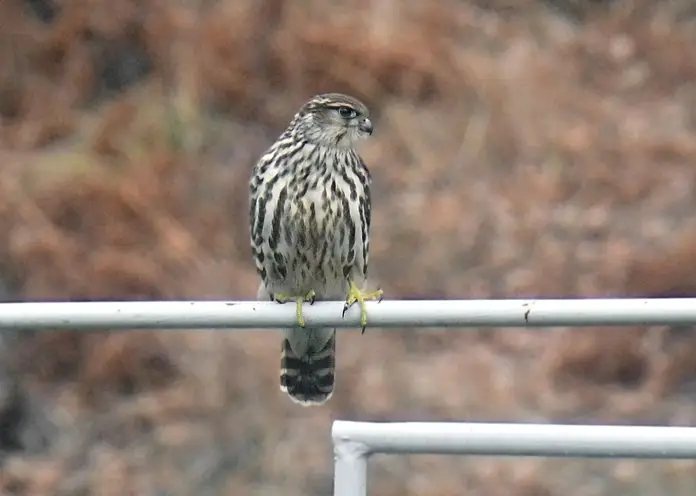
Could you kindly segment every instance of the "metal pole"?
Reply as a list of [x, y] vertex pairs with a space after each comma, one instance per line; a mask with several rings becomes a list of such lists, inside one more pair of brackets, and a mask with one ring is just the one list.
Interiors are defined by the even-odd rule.
[[372, 453], [406, 453], [570, 457], [652, 458], [657, 459], [696, 459], [696, 427], [686, 427], [536, 424], [472, 423], [436, 423], [424, 422], [402, 423], [378, 423], [335, 421], [332, 430], [333, 438], [362, 444]]
[[[368, 303], [369, 327], [465, 327], [506, 326], [525, 327], [619, 325], [696, 325], [696, 299], [587, 299], [563, 300], [403, 300]], [[296, 318], [294, 305], [269, 302], [239, 301], [171, 301], [167, 302], [86, 302], [0, 303], [0, 329], [81, 329], [85, 330], [147, 328], [279, 328], [293, 325]], [[342, 318], [343, 302], [318, 302], [313, 305], [306, 304], [304, 310], [307, 326], [359, 327], [359, 310], [355, 304]]]
[[367, 461], [368, 451], [365, 445], [348, 440], [334, 437], [334, 496], [367, 496]]

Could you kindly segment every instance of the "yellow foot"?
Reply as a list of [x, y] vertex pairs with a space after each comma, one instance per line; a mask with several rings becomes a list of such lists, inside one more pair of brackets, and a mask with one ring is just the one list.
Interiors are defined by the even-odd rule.
[[356, 302], [360, 305], [361, 313], [361, 322], [362, 330], [361, 334], [364, 334], [367, 323], [367, 315], [365, 301], [370, 300], [375, 300], [382, 301], [383, 290], [379, 289], [373, 292], [364, 293], [355, 285], [353, 281], [349, 281], [350, 286], [344, 307], [343, 314]]
[[279, 303], [284, 303], [295, 300], [297, 308], [296, 307], [297, 324], [301, 327], [305, 327], [305, 321], [303, 315], [303, 303], [306, 302], [313, 304], [315, 300], [316, 294], [314, 290], [311, 290], [303, 296], [295, 297], [297, 296], [291, 296], [279, 293], [274, 293], [270, 298]]

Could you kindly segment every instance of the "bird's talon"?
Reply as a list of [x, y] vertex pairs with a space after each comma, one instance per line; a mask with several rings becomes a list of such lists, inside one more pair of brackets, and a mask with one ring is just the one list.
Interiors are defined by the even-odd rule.
[[279, 293], [274, 293], [270, 295], [273, 302], [274, 301], [280, 304], [283, 304], [288, 302], [292, 300], [294, 300], [295, 299], [285, 294]]
[[361, 328], [361, 334], [364, 334], [366, 329], [368, 319], [367, 316], [367, 312], [365, 302], [368, 300], [376, 300], [381, 301], [383, 293], [381, 289], [368, 293], [364, 293], [351, 281], [349, 281], [349, 289], [343, 311], [343, 315], [344, 317], [346, 312], [355, 302], [360, 305], [361, 316], [360, 320]]
[[305, 323], [302, 306], [305, 301], [313, 304], [316, 298], [316, 294], [314, 290], [310, 290], [305, 296], [290, 296], [278, 293], [271, 294], [271, 299], [282, 304], [293, 300], [296, 304], [296, 309], [297, 325], [300, 327], [305, 327]]
[[297, 300], [296, 306], [296, 310], [297, 322], [300, 327], [304, 328], [305, 326], [305, 321], [303, 316], [302, 307], [303, 300], [299, 297]]

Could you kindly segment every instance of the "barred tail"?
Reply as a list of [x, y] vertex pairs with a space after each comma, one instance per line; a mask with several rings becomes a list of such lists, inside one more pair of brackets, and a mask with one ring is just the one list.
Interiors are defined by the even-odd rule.
[[298, 329], [289, 330], [283, 340], [281, 356], [280, 390], [288, 394], [293, 401], [304, 406], [319, 405], [327, 402], [333, 393], [334, 381], [336, 338], [335, 329]]

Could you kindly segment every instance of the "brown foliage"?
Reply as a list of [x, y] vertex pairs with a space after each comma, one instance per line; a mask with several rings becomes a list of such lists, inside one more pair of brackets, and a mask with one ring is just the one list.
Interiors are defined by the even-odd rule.
[[[31, 3], [45, 12], [38, 18], [24, 1], [0, 3], [0, 287], [17, 300], [152, 300], [190, 298], [252, 298], [258, 283], [248, 254], [246, 190], [250, 165], [306, 97], [320, 91], [346, 91], [365, 99], [376, 114], [377, 134], [363, 149], [374, 178], [373, 273], [389, 297], [462, 298], [558, 296], [692, 296], [696, 233], [693, 222], [696, 146], [691, 82], [696, 74], [696, 30], [681, 20], [681, 3], [555, 2], [572, 15], [572, 21], [537, 1], [351, 2], [188, 2], [75, 0]], [[630, 421], [691, 422], [696, 416], [692, 397], [696, 344], [690, 329], [588, 329], [557, 332], [526, 330], [465, 332], [421, 330], [340, 334], [337, 395], [324, 409], [298, 410], [277, 391], [278, 335], [191, 331], [67, 332], [12, 334], [3, 344], [3, 374], [19, 394], [6, 396], [14, 408], [0, 408], [0, 423], [13, 411], [19, 444], [0, 471], [1, 490], [8, 494], [131, 494], [169, 492], [327, 494], [330, 484], [329, 422], [334, 418]], [[534, 460], [430, 460], [404, 457], [376, 461], [370, 476], [381, 494], [513, 494], [630, 493], [637, 487], [661, 487], [671, 495], [675, 479], [693, 489], [693, 465], [651, 465], [647, 471], [623, 464]], [[602, 489], [589, 485], [601, 474]]]

